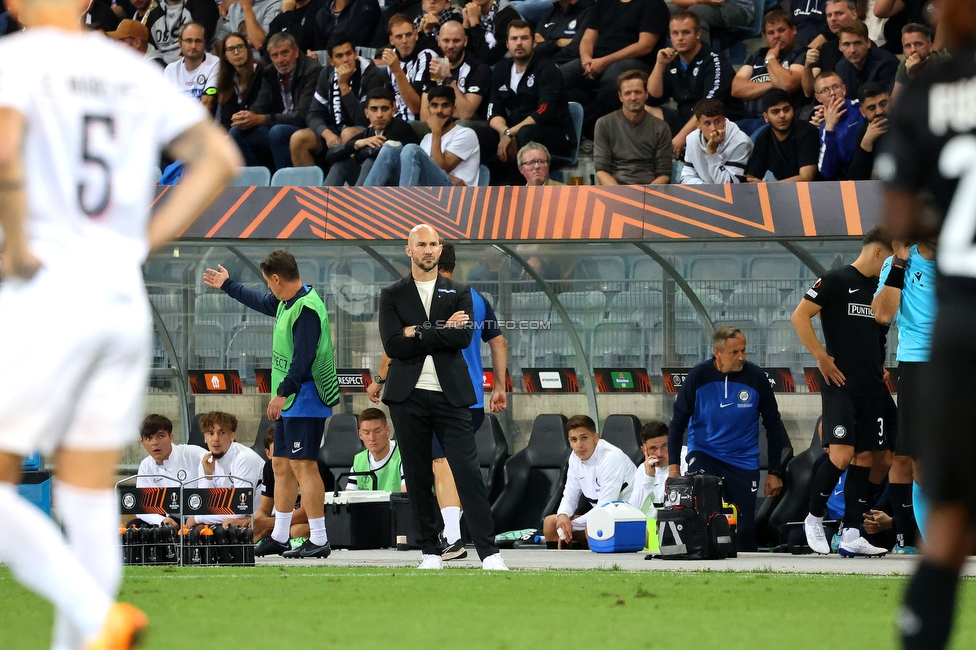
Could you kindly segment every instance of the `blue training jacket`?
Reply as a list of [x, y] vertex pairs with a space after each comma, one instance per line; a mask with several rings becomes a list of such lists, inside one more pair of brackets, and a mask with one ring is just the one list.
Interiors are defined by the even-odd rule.
[[760, 467], [759, 440], [759, 418], [761, 414], [766, 431], [768, 447], [769, 469], [780, 470], [782, 450], [787, 436], [768, 377], [757, 365], [747, 362], [741, 371], [729, 374], [721, 373], [715, 366], [713, 357], [693, 367], [678, 392], [669, 429], [669, 457], [680, 458], [684, 430], [688, 429], [688, 452], [700, 451], [720, 461], [741, 469], [754, 470]]

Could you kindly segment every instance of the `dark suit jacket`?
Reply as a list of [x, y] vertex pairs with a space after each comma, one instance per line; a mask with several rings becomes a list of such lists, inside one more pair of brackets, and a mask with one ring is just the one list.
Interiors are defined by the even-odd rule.
[[[471, 343], [473, 331], [473, 305], [470, 290], [467, 285], [437, 275], [428, 318], [412, 276], [408, 276], [383, 289], [380, 294], [379, 313], [379, 329], [385, 352], [391, 358], [383, 401], [388, 404], [404, 402], [414, 389], [421, 372], [426, 356], [432, 356], [437, 375], [445, 397], [452, 406], [469, 407], [477, 402], [462, 351]], [[464, 311], [472, 319], [466, 328], [446, 328], [442, 325], [457, 311]], [[421, 338], [408, 338], [403, 335], [404, 327], [420, 325], [424, 333]]]
[[291, 87], [291, 93], [294, 106], [292, 112], [285, 114], [278, 71], [271, 64], [263, 70], [261, 86], [257, 98], [249, 109], [255, 113], [272, 117], [268, 127], [278, 124], [286, 124], [301, 128], [306, 128], [306, 116], [313, 99], [321, 68], [317, 60], [301, 54], [298, 59]]

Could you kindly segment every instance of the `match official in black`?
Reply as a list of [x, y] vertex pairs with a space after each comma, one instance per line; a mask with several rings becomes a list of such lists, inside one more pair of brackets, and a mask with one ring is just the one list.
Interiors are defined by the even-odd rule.
[[432, 436], [436, 435], [452, 469], [469, 530], [485, 569], [508, 570], [495, 544], [490, 505], [478, 464], [475, 437], [469, 407], [477, 401], [462, 352], [472, 341], [472, 298], [468, 286], [438, 275], [437, 264], [442, 250], [439, 237], [432, 227], [422, 224], [410, 230], [406, 251], [411, 261], [411, 274], [383, 289], [380, 295], [379, 328], [385, 352], [391, 358], [383, 401], [388, 405], [400, 448], [403, 471], [412, 507], [418, 518], [423, 545], [421, 569], [442, 569], [436, 521], [438, 506], [433, 490], [432, 453]]

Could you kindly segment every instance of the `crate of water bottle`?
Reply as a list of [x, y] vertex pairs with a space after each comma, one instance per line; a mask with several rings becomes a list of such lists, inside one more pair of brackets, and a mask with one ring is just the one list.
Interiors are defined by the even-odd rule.
[[180, 542], [176, 528], [167, 525], [153, 526], [132, 524], [128, 527], [122, 526], [119, 531], [123, 555], [123, 564], [128, 565], [175, 565], [179, 563], [179, 548]]
[[227, 526], [213, 525], [211, 526], [197, 526], [190, 530], [182, 529], [182, 565], [187, 566], [255, 566], [253, 536], [253, 529], [249, 526]]

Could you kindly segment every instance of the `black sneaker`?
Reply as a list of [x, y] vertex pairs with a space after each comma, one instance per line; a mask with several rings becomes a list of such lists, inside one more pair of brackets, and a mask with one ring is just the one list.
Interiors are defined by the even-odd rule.
[[257, 557], [261, 557], [271, 555], [282, 555], [289, 550], [288, 544], [284, 544], [275, 540], [269, 536], [262, 539], [255, 545], [254, 554]]
[[301, 546], [296, 549], [292, 549], [282, 553], [282, 556], [288, 558], [317, 558], [326, 559], [331, 553], [332, 549], [328, 542], [324, 545], [320, 546], [313, 543], [307, 539]]
[[441, 560], [448, 561], [458, 559], [463, 559], [467, 557], [467, 551], [462, 540], [459, 540], [453, 544], [447, 546], [441, 553]]

